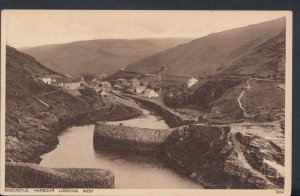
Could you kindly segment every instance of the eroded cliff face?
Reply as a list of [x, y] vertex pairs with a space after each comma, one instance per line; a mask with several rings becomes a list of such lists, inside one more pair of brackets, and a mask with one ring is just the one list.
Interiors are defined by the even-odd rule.
[[[282, 188], [284, 183], [280, 167], [274, 167], [275, 163], [280, 165], [283, 168], [282, 152], [277, 145], [272, 145], [269, 140], [267, 144], [260, 142], [261, 146], [254, 147], [254, 141], [262, 141], [263, 139], [258, 136], [251, 136], [245, 137], [243, 131], [239, 132], [232, 132], [230, 127], [200, 126], [202, 125], [190, 125], [190, 126], [177, 129], [168, 139], [163, 146], [163, 152], [168, 158], [171, 166], [180, 171], [184, 172], [194, 179], [208, 188], [248, 188], [252, 189], [275, 188]], [[267, 161], [263, 162], [261, 157], [265, 157]], [[262, 160], [259, 162], [256, 160]]]

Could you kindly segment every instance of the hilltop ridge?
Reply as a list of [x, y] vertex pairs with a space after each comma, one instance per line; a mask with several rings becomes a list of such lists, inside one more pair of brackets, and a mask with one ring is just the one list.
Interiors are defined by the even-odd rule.
[[49, 68], [61, 73], [65, 73], [74, 75], [83, 74], [111, 74], [120, 69], [125, 67], [129, 64], [134, 62], [142, 58], [164, 50], [192, 40], [192, 38], [146, 38], [144, 39], [99, 39], [95, 40], [79, 41], [63, 44], [57, 44], [37, 46], [21, 49], [21, 51], [34, 57], [43, 64]]
[[[189, 42], [144, 58], [134, 63], [129, 65], [126, 69], [137, 72], [148, 73], [158, 72], [162, 66], [167, 65], [168, 69], [165, 73], [170, 75], [195, 76], [206, 77], [224, 73], [231, 74], [241, 74], [264, 75], [280, 74], [284, 73], [284, 54], [278, 54], [283, 51], [271, 51], [275, 44], [279, 44], [283, 50], [285, 47], [285, 39], [284, 41], [286, 20], [285, 18], [279, 18], [274, 20], [235, 29], [225, 31], [217, 33], [213, 33], [201, 38], [196, 39]], [[280, 55], [276, 59], [272, 59], [272, 55]], [[268, 43], [270, 47], [261, 48]]]

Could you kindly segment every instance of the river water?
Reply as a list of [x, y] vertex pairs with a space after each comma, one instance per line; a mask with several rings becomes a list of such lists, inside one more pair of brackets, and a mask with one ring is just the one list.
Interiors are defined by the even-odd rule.
[[[101, 168], [111, 170], [115, 175], [115, 188], [130, 188], [134, 189], [145, 188], [154, 188], [159, 189], [170, 188], [183, 189], [187, 188], [192, 189], [198, 189], [203, 187], [187, 178], [180, 176], [168, 168], [159, 160], [153, 157], [149, 157], [133, 154], [122, 155], [118, 154], [103, 152], [97, 152], [93, 146], [93, 137], [94, 125], [88, 125], [90, 126], [70, 127], [59, 135], [59, 144], [56, 149], [42, 156], [41, 166], [60, 168], [67, 168], [71, 167], [78, 168]], [[147, 128], [168, 128], [168, 125], [161, 119], [155, 116], [151, 115], [149, 111], [143, 109], [144, 116], [137, 118], [123, 121], [107, 122], [111, 124], [119, 124], [121, 123], [126, 126], [142, 127]]]

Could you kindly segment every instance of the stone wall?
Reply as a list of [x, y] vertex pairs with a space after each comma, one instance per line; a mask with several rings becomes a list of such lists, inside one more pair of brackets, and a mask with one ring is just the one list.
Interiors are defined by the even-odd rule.
[[163, 106], [149, 100], [145, 100], [145, 99], [134, 96], [129, 95], [125, 95], [139, 102], [145, 107], [151, 111], [152, 111], [156, 112], [159, 116], [163, 117], [163, 118], [168, 125], [168, 126], [172, 128], [184, 125], [195, 122], [191, 120], [186, 120], [172, 112], [170, 110]]
[[131, 127], [119, 125], [112, 125], [105, 123], [98, 122], [95, 127], [94, 134], [94, 144], [95, 148], [109, 148], [113, 147], [116, 149], [122, 150], [145, 151], [158, 151], [160, 146], [169, 136], [173, 130], [171, 129], [154, 129]]
[[5, 163], [6, 172], [5, 170], [5, 186], [8, 187], [37, 188], [114, 188], [114, 174], [108, 170], [87, 168], [46, 168], [35, 164], [15, 162]]

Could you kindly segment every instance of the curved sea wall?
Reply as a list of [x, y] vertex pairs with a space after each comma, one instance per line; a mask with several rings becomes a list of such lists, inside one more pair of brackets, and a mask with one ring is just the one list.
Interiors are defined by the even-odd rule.
[[15, 187], [38, 188], [114, 188], [114, 174], [108, 170], [101, 169], [81, 168], [46, 168], [35, 164], [15, 162], [5, 163], [5, 187]]
[[124, 151], [128, 150], [133, 151], [159, 151], [160, 147], [173, 131], [170, 129], [151, 129], [145, 128], [131, 127], [120, 125], [112, 125], [105, 123], [99, 122], [95, 124], [94, 135], [94, 146], [96, 149], [107, 148], [105, 149], [113, 148], [120, 151]]
[[139, 97], [132, 95], [127, 95], [127, 94], [123, 96], [125, 96], [129, 97], [135, 100], [136, 101], [141, 103], [141, 105], [152, 111], [156, 112], [159, 116], [163, 117], [163, 118], [168, 125], [168, 126], [172, 128], [177, 127], [184, 125], [190, 124], [191, 123], [195, 123], [195, 121], [191, 120], [184, 119], [180, 116], [174, 113], [165, 106], [161, 105], [150, 100], [149, 100]]

